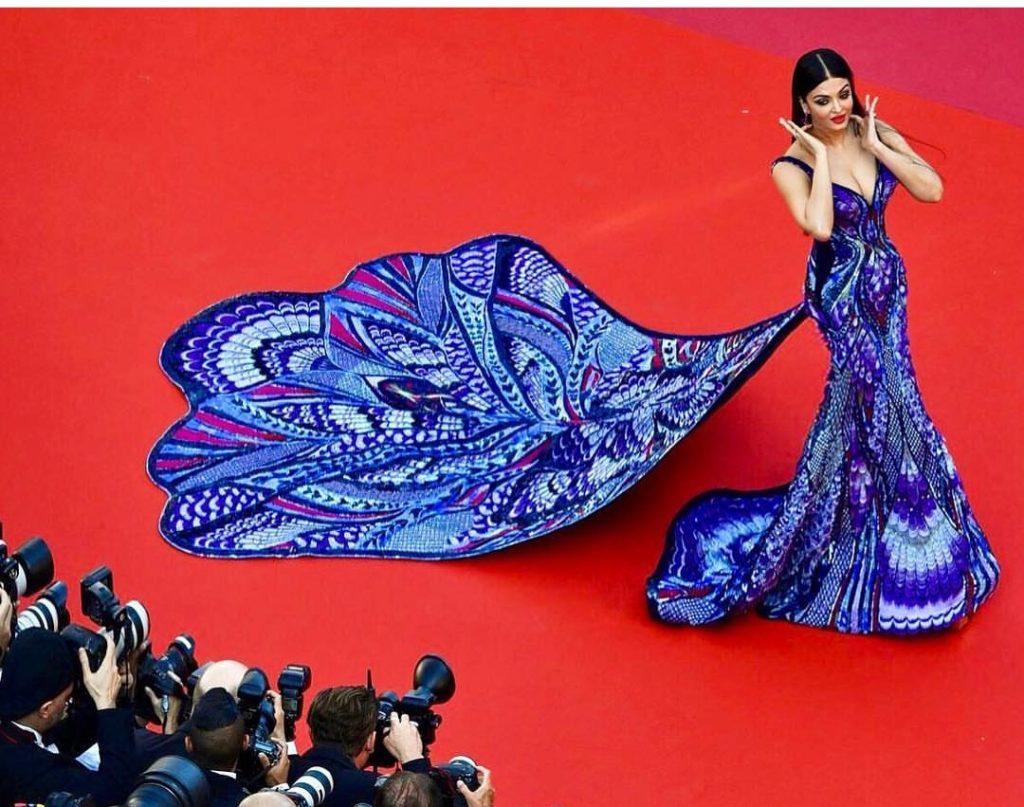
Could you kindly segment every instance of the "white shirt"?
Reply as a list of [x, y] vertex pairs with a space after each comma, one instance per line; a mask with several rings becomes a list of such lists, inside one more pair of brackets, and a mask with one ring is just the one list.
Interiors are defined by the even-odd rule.
[[35, 743], [37, 746], [51, 753], [58, 754], [59, 750], [55, 744], [44, 744], [40, 733], [32, 728], [13, 721], [10, 721], [16, 726], [24, 731], [28, 732], [34, 737]]

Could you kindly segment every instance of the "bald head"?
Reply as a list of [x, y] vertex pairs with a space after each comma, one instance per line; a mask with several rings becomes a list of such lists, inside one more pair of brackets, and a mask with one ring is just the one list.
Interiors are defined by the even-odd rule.
[[203, 673], [198, 682], [193, 697], [193, 702], [198, 702], [206, 692], [216, 688], [223, 688], [236, 698], [239, 686], [244, 675], [248, 668], [240, 662], [233, 660], [223, 660], [211, 663]]
[[257, 792], [247, 797], [241, 802], [239, 807], [294, 807], [294, 802], [289, 798], [283, 794], [278, 792]]

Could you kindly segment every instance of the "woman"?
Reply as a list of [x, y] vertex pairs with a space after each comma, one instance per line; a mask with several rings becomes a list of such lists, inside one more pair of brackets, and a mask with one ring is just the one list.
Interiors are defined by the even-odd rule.
[[784, 488], [760, 492], [712, 492], [688, 504], [674, 522], [663, 558], [647, 589], [652, 612], [666, 621], [700, 625], [756, 603], [762, 615], [854, 633], [911, 633], [946, 627], [976, 610], [996, 588], [999, 568], [971, 511], [947, 448], [923, 408], [908, 350], [906, 323], [906, 280], [902, 259], [885, 231], [884, 210], [895, 188], [902, 184], [917, 201], [939, 202], [943, 188], [941, 179], [894, 128], [876, 120], [877, 97], [858, 101], [850, 68], [838, 53], [823, 48], [803, 55], [795, 66], [792, 86], [793, 120], [779, 120], [794, 142], [772, 165], [773, 180], [800, 229], [814, 238], [807, 269], [805, 303], [832, 353], [824, 400], [808, 438], [793, 482]]

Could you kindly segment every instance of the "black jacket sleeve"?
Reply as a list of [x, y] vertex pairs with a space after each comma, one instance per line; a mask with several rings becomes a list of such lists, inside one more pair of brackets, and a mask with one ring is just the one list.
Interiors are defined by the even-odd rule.
[[64, 791], [79, 796], [88, 794], [92, 796], [98, 807], [119, 804], [127, 794], [134, 777], [132, 760], [134, 747], [132, 714], [128, 709], [111, 709], [98, 712], [96, 727], [101, 762], [98, 771], [92, 771], [79, 764], [70, 756], [51, 753], [33, 744], [0, 745], [0, 805], [21, 801], [44, 801], [51, 793]]

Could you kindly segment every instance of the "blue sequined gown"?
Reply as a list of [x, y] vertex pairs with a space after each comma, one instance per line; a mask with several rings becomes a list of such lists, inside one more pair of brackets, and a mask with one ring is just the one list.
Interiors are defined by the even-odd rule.
[[904, 266], [884, 231], [883, 211], [897, 181], [882, 165], [870, 200], [837, 185], [834, 236], [811, 252], [804, 303], [733, 332], [711, 336], [655, 333], [620, 317], [539, 245], [517, 235], [486, 235], [442, 253], [397, 253], [359, 265], [337, 287], [320, 293], [260, 292], [220, 301], [179, 327], [163, 347], [162, 366], [187, 397], [190, 411], [166, 431], [150, 453], [149, 474], [169, 495], [159, 527], [167, 541], [189, 553], [222, 557], [358, 556], [445, 559], [485, 554], [549, 533], [589, 516], [633, 485], [748, 378], [809, 312], [833, 352], [826, 394], [793, 483], [773, 491], [706, 494], [680, 513], [647, 593], [654, 615], [671, 622], [701, 624], [758, 603], [766, 615], [853, 632], [912, 632], [941, 627], [978, 607], [993, 591], [999, 570], [968, 506], [949, 454], [921, 404], [906, 344]]
[[[831, 240], [815, 243], [808, 260], [804, 302], [830, 350], [831, 362], [822, 405], [812, 426], [792, 483], [766, 492], [713, 491], [694, 500], [679, 513], [670, 530], [664, 554], [648, 585], [648, 603], [654, 616], [671, 623], [705, 624], [754, 605], [765, 616], [852, 633], [912, 633], [941, 628], [976, 610], [994, 591], [1000, 570], [969, 505], [947, 447], [924, 409], [910, 358], [906, 318], [907, 287], [903, 261], [885, 230], [884, 211], [898, 181], [884, 164], [876, 160], [877, 176], [870, 200], [846, 186], [834, 184], [834, 225]], [[793, 157], [778, 158], [796, 164], [811, 176], [812, 168]]]

